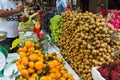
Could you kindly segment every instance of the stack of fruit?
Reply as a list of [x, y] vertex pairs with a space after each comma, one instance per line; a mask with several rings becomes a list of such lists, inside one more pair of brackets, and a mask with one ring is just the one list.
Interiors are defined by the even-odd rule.
[[104, 76], [105, 80], [119, 80], [120, 78], [120, 60], [114, 62], [113, 63], [107, 64], [106, 63], [102, 64], [103, 65], [99, 68], [98, 69], [98, 70], [102, 76], [103, 78]]
[[[101, 15], [97, 15], [90, 12], [81, 13], [77, 13], [72, 11], [73, 12], [66, 12], [61, 15], [63, 19], [64, 23], [63, 23], [60, 35], [61, 35], [60, 39], [58, 43], [58, 45], [60, 48], [60, 52], [63, 56], [64, 58], [77, 73], [80, 77], [81, 79], [86, 80], [92, 80], [92, 76], [91, 71], [92, 67], [100, 66], [102, 63], [109, 62], [113, 62], [113, 57], [116, 55], [112, 54], [115, 51], [120, 50], [120, 39], [112, 39], [117, 36], [113, 36], [113, 37], [110, 35], [114, 35], [114, 29], [117, 34], [120, 33], [120, 30], [115, 30], [111, 25], [107, 24], [105, 18], [104, 19]], [[120, 55], [119, 54], [116, 58], [116, 59], [120, 59]]]
[[54, 16], [54, 17], [50, 19], [50, 24], [51, 22], [50, 27], [52, 39], [56, 42], [58, 42], [60, 38], [61, 27], [63, 23], [62, 18], [62, 16], [58, 15]]
[[113, 18], [107, 21], [110, 23], [111, 24], [112, 24], [115, 29], [120, 29], [120, 11], [114, 11], [113, 14]]
[[63, 62], [62, 58], [59, 58], [57, 57], [55, 52], [49, 53], [51, 54], [44, 55], [43, 51], [39, 49], [37, 49], [39, 45], [38, 44], [34, 44], [30, 41], [26, 41], [24, 46], [19, 48], [18, 51], [18, 53], [20, 57], [16, 63], [18, 69], [21, 74], [18, 78], [18, 80], [74, 80], [73, 76], [72, 75], [68, 73], [63, 64]]

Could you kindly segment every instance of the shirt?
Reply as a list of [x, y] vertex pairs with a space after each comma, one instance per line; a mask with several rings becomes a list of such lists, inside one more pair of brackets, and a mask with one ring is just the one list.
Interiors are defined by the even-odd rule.
[[57, 0], [56, 3], [56, 9], [58, 13], [61, 13], [65, 11], [64, 8], [67, 8], [67, 4], [65, 0]]
[[[18, 35], [18, 19], [17, 14], [13, 14], [15, 15], [12, 15], [8, 17], [0, 17], [0, 31], [6, 31], [7, 33], [7, 37], [10, 38], [17, 37]], [[0, 0], [0, 10], [9, 10], [16, 9], [16, 5], [14, 1], [10, 0]]]

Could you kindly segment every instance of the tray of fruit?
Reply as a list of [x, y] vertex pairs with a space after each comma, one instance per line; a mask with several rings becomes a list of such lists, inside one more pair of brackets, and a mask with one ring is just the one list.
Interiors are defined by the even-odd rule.
[[120, 80], [120, 74], [119, 76], [120, 70], [120, 60], [117, 60], [111, 63], [105, 63], [100, 66], [94, 67], [92, 69], [92, 74], [93, 80]]
[[30, 41], [26, 41], [24, 46], [20, 47], [18, 50], [19, 59], [16, 62], [17, 67], [19, 72], [20, 72], [20, 75], [16, 77], [16, 80], [22, 80], [20, 79], [30, 80], [28, 79], [33, 80], [49, 80], [47, 79], [52, 80], [80, 80], [80, 78], [78, 76], [64, 60], [58, 51], [53, 47], [49, 44], [48, 46], [47, 44], [47, 49], [45, 50], [48, 50], [44, 52], [43, 48], [41, 48], [41, 44], [38, 43], [34, 44]]

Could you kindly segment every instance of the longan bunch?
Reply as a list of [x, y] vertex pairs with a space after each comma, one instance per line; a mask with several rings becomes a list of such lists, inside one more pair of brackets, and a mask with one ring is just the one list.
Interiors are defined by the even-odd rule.
[[[62, 54], [65, 59], [76, 72], [77, 72], [81, 79], [86, 80], [92, 80], [92, 75], [91, 73], [92, 67], [99, 66], [103, 63], [108, 62], [113, 62], [113, 61], [115, 58], [114, 50], [115, 51], [120, 49], [120, 39], [115, 39], [111, 38], [112, 33], [113, 35], [114, 29], [110, 24], [106, 23], [105, 19], [100, 15], [97, 15], [90, 12], [80, 13], [75, 13], [75, 16], [74, 13], [74, 12], [65, 13], [67, 12], [63, 13], [63, 18], [67, 18], [63, 20], [65, 21], [62, 27], [61, 37], [58, 44], [60, 49], [61, 54]], [[118, 57], [117, 55], [116, 57], [120, 59], [119, 55]], [[117, 31], [119, 34], [119, 30], [114, 30]], [[74, 15], [74, 17], [72, 16]], [[69, 16], [69, 20], [68, 18]]]

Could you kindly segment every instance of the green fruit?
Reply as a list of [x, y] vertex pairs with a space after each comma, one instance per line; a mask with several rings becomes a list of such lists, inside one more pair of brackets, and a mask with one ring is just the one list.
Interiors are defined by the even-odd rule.
[[50, 24], [51, 22], [50, 27], [52, 39], [56, 42], [58, 42], [58, 41], [60, 38], [61, 27], [63, 22], [62, 20], [62, 16], [58, 15], [54, 16], [54, 17], [50, 19]]

